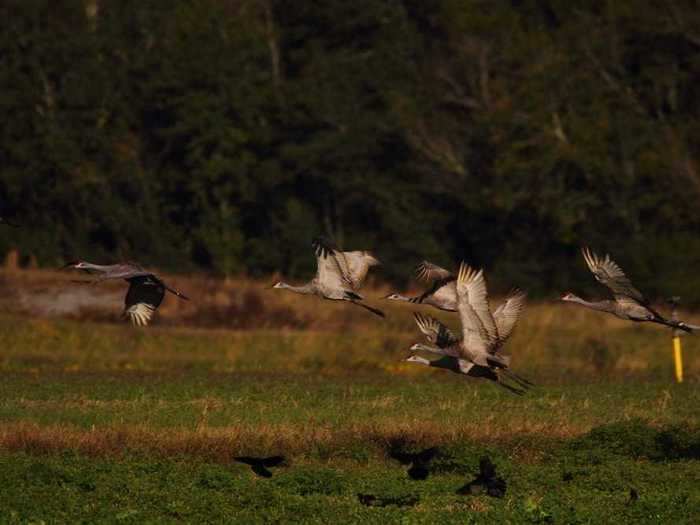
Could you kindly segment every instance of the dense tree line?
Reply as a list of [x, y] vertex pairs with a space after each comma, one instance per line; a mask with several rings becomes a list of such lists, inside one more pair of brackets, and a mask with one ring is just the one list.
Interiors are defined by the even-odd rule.
[[173, 270], [205, 269], [223, 274], [266, 274], [278, 269], [294, 277], [311, 272], [310, 237], [324, 231], [349, 248], [372, 247], [386, 263], [385, 276], [396, 281], [409, 277], [412, 266], [424, 257], [447, 265], [460, 258], [488, 267], [493, 282], [518, 285], [539, 293], [591, 284], [576, 249], [584, 243], [612, 252], [651, 294], [680, 293], [700, 302], [700, 252], [698, 200], [700, 196], [700, 5], [694, 0], [601, 0], [587, 3], [559, 0], [155, 0], [1, 0], [0, 5], [0, 204], [2, 211], [28, 227], [0, 232], [0, 251], [14, 247], [50, 266], [75, 255], [100, 260], [127, 258]]

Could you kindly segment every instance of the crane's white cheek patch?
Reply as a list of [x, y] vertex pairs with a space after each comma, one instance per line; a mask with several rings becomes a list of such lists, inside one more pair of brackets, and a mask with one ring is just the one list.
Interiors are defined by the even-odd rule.
[[144, 303], [138, 303], [128, 308], [125, 312], [129, 317], [135, 326], [146, 326], [151, 319], [155, 310], [152, 306]]

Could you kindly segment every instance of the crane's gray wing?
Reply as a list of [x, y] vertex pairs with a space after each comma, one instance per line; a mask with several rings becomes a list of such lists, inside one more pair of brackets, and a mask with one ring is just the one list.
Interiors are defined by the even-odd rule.
[[435, 304], [440, 305], [439, 307], [445, 310], [452, 311], [457, 311], [457, 301], [455, 279], [451, 279], [450, 280], [434, 281], [441, 284], [432, 293], [432, 297]]
[[427, 261], [422, 261], [417, 267], [415, 272], [418, 279], [429, 281], [438, 280], [453, 279], [454, 275], [449, 271], [439, 266]]
[[524, 307], [526, 299], [526, 293], [519, 290], [514, 290], [509, 295], [504, 302], [496, 310], [494, 314], [494, 320], [496, 324], [500, 344], [503, 344], [510, 336], [517, 322]]
[[631, 299], [636, 302], [646, 304], [647, 302], [643, 295], [635, 288], [619, 266], [606, 254], [603, 259], [597, 255], [585, 246], [581, 251], [587, 265], [597, 281], [603, 284], [611, 290], [616, 300], [623, 301]]
[[414, 313], [414, 318], [420, 330], [426, 337], [429, 342], [440, 348], [446, 348], [460, 342], [459, 338], [445, 325], [439, 321], [429, 316], [426, 316], [419, 313]]
[[152, 275], [134, 277], [127, 279], [130, 284], [125, 299], [125, 304], [124, 315], [129, 317], [132, 323], [137, 326], [146, 326], [152, 318], [155, 311], [161, 303], [165, 294], [166, 287], [159, 279]]
[[[346, 260], [342, 253], [338, 251], [333, 243], [323, 238], [316, 238], [312, 243], [316, 255], [317, 263], [317, 274], [316, 278], [319, 283], [330, 288], [339, 289], [352, 289], [352, 285]], [[337, 254], [341, 254], [340, 258]]]
[[450, 285], [456, 279], [453, 273], [439, 266], [427, 261], [422, 261], [417, 267], [415, 272], [418, 279], [430, 282], [431, 280], [433, 284], [418, 297], [417, 302], [421, 303], [431, 296], [434, 296], [439, 302], [443, 302], [448, 305], [453, 302], [457, 303], [454, 295], [454, 291]]
[[370, 267], [381, 264], [379, 260], [367, 251], [351, 251], [347, 252], [340, 252], [342, 255], [347, 265], [350, 279], [352, 283], [352, 287], [356, 290], [360, 289], [364, 282]]
[[462, 325], [463, 336], [462, 347], [465, 357], [472, 360], [476, 354], [485, 354], [494, 343], [473, 305], [479, 301], [478, 297], [485, 294], [480, 290], [485, 288], [482, 270], [477, 271], [462, 263], [459, 270], [456, 287], [458, 311]]

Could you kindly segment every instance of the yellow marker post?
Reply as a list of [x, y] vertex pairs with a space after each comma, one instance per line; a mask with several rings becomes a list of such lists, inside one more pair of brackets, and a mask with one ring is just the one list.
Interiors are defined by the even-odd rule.
[[[674, 355], [675, 375], [677, 383], [683, 383], [683, 374], [682, 351], [680, 336], [680, 330], [674, 327], [672, 339]], [[677, 306], [680, 301], [680, 297], [671, 297], [672, 311], [672, 318], [674, 321], [678, 321], [677, 314]]]
[[682, 352], [680, 338], [676, 332], [679, 330], [674, 329], [673, 342], [674, 355], [675, 371], [676, 380], [679, 384], [683, 382], [683, 375]]

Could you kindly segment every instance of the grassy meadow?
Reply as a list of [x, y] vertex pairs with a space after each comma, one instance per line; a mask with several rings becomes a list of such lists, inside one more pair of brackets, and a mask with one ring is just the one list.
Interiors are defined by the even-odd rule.
[[[456, 523], [696, 523], [700, 518], [700, 390], [700, 343], [694, 336], [684, 337], [686, 383], [674, 384], [669, 332], [658, 327], [627, 324], [568, 304], [530, 304], [508, 347], [515, 370], [539, 385], [522, 398], [490, 384], [402, 362], [410, 345], [420, 339], [411, 317], [412, 306], [382, 301], [383, 287], [367, 291], [370, 303], [387, 309], [387, 320], [380, 321], [361, 309], [267, 289], [268, 283], [178, 277], [172, 283], [195, 299], [187, 304], [168, 296], [151, 328], [136, 329], [119, 320], [124, 286], [118, 283], [86, 289], [70, 283], [67, 275], [28, 271], [0, 273], [0, 446], [0, 523], [133, 522]], [[505, 498], [456, 494], [457, 489], [475, 477], [481, 456], [488, 455], [507, 484]], [[392, 452], [416, 452], [431, 447], [439, 449], [426, 480], [413, 480]], [[239, 456], [285, 456], [268, 480], [233, 458]], [[421, 308], [458, 328], [457, 316]]]

